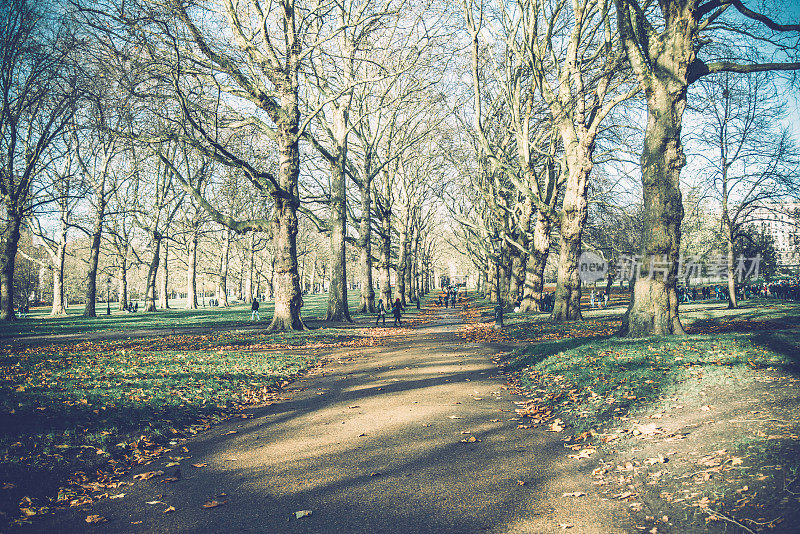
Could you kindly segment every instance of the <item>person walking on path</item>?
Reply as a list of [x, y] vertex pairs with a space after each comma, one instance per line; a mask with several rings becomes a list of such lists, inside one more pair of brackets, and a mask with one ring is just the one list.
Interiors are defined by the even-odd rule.
[[399, 298], [397, 298], [394, 303], [392, 311], [394, 318], [394, 326], [401, 326], [401, 303]]
[[376, 327], [381, 319], [382, 319], [383, 323], [385, 326], [385, 322], [386, 308], [384, 304], [382, 299], [379, 299], [378, 303], [376, 323]]
[[251, 309], [251, 321], [254, 320], [260, 320], [259, 311], [259, 303], [258, 301], [255, 297], [252, 302]]

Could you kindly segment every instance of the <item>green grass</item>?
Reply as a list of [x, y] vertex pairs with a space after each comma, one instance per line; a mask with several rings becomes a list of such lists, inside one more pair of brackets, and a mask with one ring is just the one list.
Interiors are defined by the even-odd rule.
[[127, 350], [98, 347], [96, 351], [76, 352], [53, 351], [30, 353], [18, 358], [10, 356], [0, 359], [3, 375], [0, 384], [0, 416], [3, 420], [0, 447], [9, 461], [51, 468], [75, 460], [66, 453], [82, 446], [96, 446], [113, 455], [116, 443], [138, 434], [168, 435], [176, 429], [255, 399], [276, 385], [306, 368], [314, 362], [314, 356], [255, 351], [198, 351]]
[[[0, 337], [10, 337], [60, 335], [118, 330], [128, 330], [162, 328], [207, 327], [232, 328], [252, 325], [250, 318], [250, 306], [246, 304], [237, 304], [228, 308], [218, 308], [204, 307], [194, 310], [182, 309], [183, 301], [171, 301], [172, 309], [146, 313], [140, 311], [132, 314], [115, 310], [112, 303], [112, 314], [107, 316], [105, 303], [97, 303], [97, 318], [87, 319], [82, 316], [83, 307], [73, 306], [68, 310], [68, 315], [61, 317], [49, 317], [49, 308], [36, 309], [26, 318], [11, 322], [0, 323]], [[304, 318], [323, 318], [327, 309], [327, 293], [304, 296], [304, 306], [301, 313]], [[271, 301], [261, 302], [260, 313], [261, 321], [265, 326], [271, 320], [275, 304]], [[351, 314], [358, 316], [355, 311], [359, 301], [359, 291], [349, 291], [348, 298]]]
[[[601, 329], [593, 337], [587, 328], [566, 339], [533, 343], [515, 351], [507, 363], [508, 369], [516, 373], [521, 385], [545, 405], [558, 409], [562, 418], [580, 432], [603, 425], [643, 408], [670, 394], [692, 377], [701, 375], [706, 386], [725, 382], [734, 374], [755, 368], [776, 368], [796, 373], [800, 368], [800, 332], [797, 328], [800, 306], [783, 304], [771, 306], [756, 303], [742, 310], [717, 309], [715, 305], [700, 306], [683, 314], [684, 321], [690, 328], [709, 329], [709, 334], [660, 337], [644, 339], [626, 339], [609, 336]], [[526, 327], [519, 326], [517, 332], [545, 334], [554, 327], [545, 323], [529, 322]], [[567, 330], [580, 322], [561, 327]], [[735, 328], [742, 332], [728, 331]]]

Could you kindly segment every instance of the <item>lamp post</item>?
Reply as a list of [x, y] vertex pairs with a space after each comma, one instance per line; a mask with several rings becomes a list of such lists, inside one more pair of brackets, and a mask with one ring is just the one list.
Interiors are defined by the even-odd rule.
[[107, 293], [107, 307], [106, 314], [109, 315], [111, 314], [110, 307], [110, 295], [111, 279], [109, 276], [106, 281]]
[[491, 239], [492, 246], [495, 257], [495, 280], [497, 299], [497, 304], [495, 308], [495, 322], [494, 329], [499, 330], [503, 328], [503, 305], [501, 293], [500, 274], [500, 256], [502, 240], [498, 233], [495, 233]]

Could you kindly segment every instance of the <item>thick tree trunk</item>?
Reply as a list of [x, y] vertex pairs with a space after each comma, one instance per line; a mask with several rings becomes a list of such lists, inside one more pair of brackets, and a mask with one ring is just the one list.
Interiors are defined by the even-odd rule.
[[405, 249], [405, 265], [404, 269], [405, 281], [404, 287], [405, 293], [403, 301], [408, 304], [414, 301], [415, 296], [414, 289], [413, 275], [414, 269], [414, 258], [412, 254], [411, 240], [410, 236], [406, 238]]
[[343, 162], [338, 160], [331, 164], [330, 229], [330, 237], [331, 255], [330, 266], [331, 280], [328, 295], [328, 304], [326, 320], [333, 321], [343, 321], [352, 322], [349, 312], [347, 298], [346, 263], [346, 243], [345, 239], [346, 227], [346, 195], [345, 178], [342, 166]]
[[198, 309], [197, 288], [197, 257], [198, 235], [195, 228], [192, 233], [188, 249], [187, 266], [187, 297], [185, 305], [186, 309]]
[[728, 309], [734, 309], [738, 307], [736, 292], [735, 255], [732, 231], [730, 227], [730, 222], [729, 220], [725, 229], [726, 233], [727, 255], [726, 253], [727, 264], [728, 286], [729, 296]]
[[678, 314], [678, 301], [676, 288], [678, 259], [680, 248], [680, 227], [683, 216], [682, 200], [679, 186], [680, 170], [686, 164], [680, 138], [682, 117], [686, 104], [686, 84], [670, 78], [663, 83], [659, 80], [654, 80], [653, 88], [648, 94], [648, 120], [641, 160], [642, 172], [645, 232], [643, 237], [642, 262], [632, 295], [632, 299], [622, 325], [621, 333], [629, 337], [638, 337], [684, 333]]
[[579, 143], [570, 159], [562, 210], [559, 258], [556, 292], [551, 320], [555, 322], [578, 320], [583, 320], [580, 308], [581, 286], [578, 263], [581, 252], [582, 234], [588, 212], [586, 193], [588, 177], [592, 170], [591, 149]]
[[520, 307], [522, 311], [543, 311], [543, 300], [544, 274], [550, 247], [550, 238], [553, 222], [544, 212], [537, 211], [530, 254], [527, 261], [522, 303]]
[[[361, 218], [359, 230], [360, 263], [361, 273], [361, 290], [359, 311], [363, 313], [375, 313], [375, 291], [373, 285], [373, 269], [371, 239], [372, 204], [371, 191], [371, 169], [369, 164], [365, 164], [365, 175], [360, 185], [361, 205]], [[369, 155], [365, 156], [369, 162]]]
[[301, 310], [303, 303], [298, 267], [296, 239], [298, 231], [297, 209], [299, 205], [298, 181], [300, 169], [300, 162], [298, 138], [299, 112], [297, 97], [297, 88], [294, 84], [291, 92], [282, 94], [281, 102], [284, 114], [278, 125], [279, 166], [278, 179], [282, 190], [275, 193], [275, 213], [272, 223], [272, 227], [275, 256], [275, 301], [273, 318], [268, 328], [269, 331], [304, 330], [305, 326], [301, 318]]
[[390, 269], [391, 267], [391, 213], [387, 210], [380, 213], [381, 225], [381, 234], [380, 277], [380, 290], [381, 298], [388, 310], [389, 305], [392, 301]]
[[246, 303], [251, 303], [255, 297], [254, 292], [255, 255], [255, 234], [251, 234], [248, 247], [246, 258], [247, 263], [246, 268], [246, 274], [244, 294], [244, 299]]
[[277, 198], [276, 203], [276, 215], [273, 220], [274, 243], [276, 255], [275, 276], [275, 310], [273, 318], [268, 331], [302, 330], [306, 329], [301, 318], [302, 297], [300, 285], [296, 249], [296, 237], [298, 229], [298, 223], [295, 206], [288, 200]]
[[162, 309], [169, 309], [169, 293], [168, 289], [169, 281], [169, 240], [163, 242], [163, 258], [160, 262], [160, 268], [161, 274], [159, 296], [159, 307]]
[[398, 258], [396, 270], [396, 278], [395, 299], [400, 299], [401, 304], [405, 307], [406, 303], [405, 297], [406, 291], [406, 255], [407, 249], [406, 244], [407, 234], [405, 225], [402, 225], [402, 228], [398, 237]]
[[127, 266], [127, 261], [123, 258], [119, 270], [119, 289], [118, 287], [119, 295], [119, 300], [118, 304], [119, 310], [124, 310], [128, 307], [129, 301], [128, 295]]
[[231, 232], [229, 229], [225, 229], [223, 238], [222, 251], [220, 259], [220, 270], [218, 286], [217, 299], [219, 307], [229, 307], [227, 285], [229, 264], [231, 237]]
[[66, 249], [67, 245], [66, 240], [62, 240], [58, 244], [54, 259], [54, 264], [52, 269], [53, 277], [53, 301], [50, 316], [61, 316], [66, 315], [64, 280]]
[[509, 288], [507, 297], [510, 304], [513, 304], [521, 300], [522, 294], [522, 289], [524, 285], [524, 279], [526, 275], [525, 263], [525, 259], [520, 251], [515, 249], [508, 249], [511, 257]]
[[2, 263], [0, 270], [0, 320], [7, 321], [12, 321], [16, 319], [14, 311], [14, 290], [13, 279], [15, 268], [15, 263], [20, 235], [21, 217], [7, 210], [7, 220], [3, 236], [3, 255], [1, 259]]
[[87, 279], [86, 302], [83, 314], [84, 317], [91, 318], [96, 317], [97, 279], [102, 233], [105, 204], [105, 199], [99, 198], [96, 210], [94, 227], [90, 244], [90, 249], [88, 265]]
[[156, 312], [156, 290], [157, 276], [160, 259], [160, 251], [162, 235], [158, 232], [154, 231], [152, 236], [154, 249], [152, 258], [149, 267], [146, 281], [144, 311], [147, 312]]

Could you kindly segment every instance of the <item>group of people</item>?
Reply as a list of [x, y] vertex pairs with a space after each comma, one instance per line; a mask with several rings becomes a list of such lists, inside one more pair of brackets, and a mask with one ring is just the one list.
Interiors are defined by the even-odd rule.
[[596, 293], [593, 288], [590, 295], [591, 308], [596, 308], [600, 307], [604, 308], [608, 307], [609, 294], [606, 290], [602, 290]]
[[[391, 308], [391, 312], [394, 318], [394, 326], [401, 326], [401, 319], [402, 305], [400, 298], [396, 298]], [[382, 319], [384, 325], [386, 324], [385, 319], [388, 311], [382, 299], [379, 299], [377, 309], [376, 327]]]
[[442, 306], [443, 304], [446, 309], [449, 303], [453, 307], [455, 307], [458, 301], [458, 288], [453, 286], [447, 286], [442, 289], [442, 293], [437, 297], [437, 305]]
[[800, 277], [792, 279], [785, 279], [767, 284], [766, 283], [751, 289], [761, 296], [765, 298], [773, 298], [785, 300], [800, 301]]

